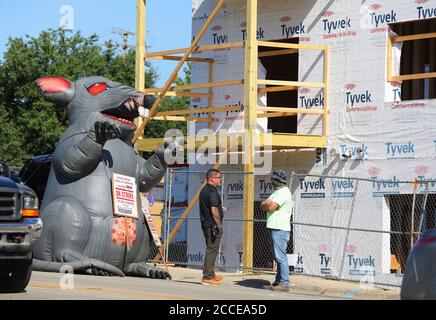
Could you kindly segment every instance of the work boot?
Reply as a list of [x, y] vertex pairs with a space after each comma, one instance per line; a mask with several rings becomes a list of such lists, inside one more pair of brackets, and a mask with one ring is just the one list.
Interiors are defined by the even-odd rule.
[[215, 278], [211, 279], [203, 279], [201, 283], [204, 285], [221, 285], [221, 282], [220, 281], [215, 279]]
[[262, 288], [265, 289], [271, 290], [272, 287], [275, 287], [280, 283], [276, 281], [275, 280], [272, 284], [268, 282], [268, 284], [263, 285]]
[[214, 278], [214, 280], [219, 281], [220, 281], [224, 278], [221, 276], [216, 275]]
[[275, 291], [280, 291], [289, 292], [289, 287], [284, 285], [280, 283], [275, 286], [272, 286], [271, 285], [270, 290]]

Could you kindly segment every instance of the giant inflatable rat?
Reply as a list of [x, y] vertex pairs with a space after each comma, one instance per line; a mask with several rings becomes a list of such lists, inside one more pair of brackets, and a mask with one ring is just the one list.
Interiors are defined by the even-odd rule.
[[[167, 166], [164, 157], [166, 151], [164, 146], [159, 147], [149, 159], [145, 160], [135, 153], [131, 141], [136, 127], [133, 121], [144, 108], [149, 108], [151, 101], [140, 92], [129, 87], [102, 77], [91, 77], [83, 78], [74, 83], [63, 78], [40, 78], [36, 82], [44, 98], [67, 107], [70, 124], [57, 145], [41, 209], [41, 215], [44, 225], [41, 238], [34, 250], [33, 270], [58, 272], [63, 265], [69, 265], [76, 271], [81, 271], [98, 275], [135, 276], [166, 279], [172, 277], [166, 272], [144, 263], [150, 251], [150, 237], [141, 208], [139, 192], [146, 192], [153, 188], [162, 178]], [[111, 181], [113, 173], [136, 178], [139, 219], [115, 217], [113, 207]]]

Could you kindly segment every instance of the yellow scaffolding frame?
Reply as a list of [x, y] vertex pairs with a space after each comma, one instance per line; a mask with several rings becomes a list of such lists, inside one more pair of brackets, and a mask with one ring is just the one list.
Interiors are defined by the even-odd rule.
[[[265, 133], [261, 134], [260, 141], [262, 146], [264, 141], [272, 141], [272, 148], [325, 148], [327, 139], [329, 98], [328, 94], [329, 46], [324, 45], [294, 44], [269, 41], [258, 41], [256, 37], [257, 23], [257, 0], [246, 0], [247, 6], [247, 36], [245, 41], [239, 41], [215, 45], [199, 45], [199, 42], [223, 6], [225, 0], [217, 0], [216, 6], [194, 39], [189, 48], [163, 51], [143, 54], [145, 47], [145, 20], [146, 0], [137, 0], [137, 45], [136, 70], [137, 86], [138, 90], [144, 90], [145, 94], [158, 96], [150, 111], [150, 118], [142, 121], [132, 141], [138, 150], [152, 150], [163, 142], [163, 138], [153, 139], [142, 139], [142, 133], [149, 120], [186, 121], [209, 122], [209, 128], [212, 121], [212, 114], [216, 112], [243, 111], [244, 115], [244, 123], [247, 140], [248, 162], [243, 170], [248, 173], [254, 173], [254, 138], [253, 134], [256, 130], [257, 118], [282, 117], [300, 114], [313, 115], [322, 115], [323, 123], [322, 135], [276, 134]], [[324, 77], [323, 82], [311, 82], [259, 80], [257, 75], [258, 57], [264, 57], [299, 53], [300, 50], [315, 50], [324, 52]], [[257, 97], [259, 92], [274, 92], [296, 90], [301, 87], [309, 87], [320, 88], [324, 89], [324, 109], [261, 107], [257, 105]], [[210, 50], [239, 48], [245, 48], [245, 62], [244, 79], [237, 79], [225, 81], [214, 82], [214, 59], [191, 57], [192, 54]], [[177, 66], [165, 84], [163, 88], [154, 88], [144, 89], [144, 81], [138, 79], [144, 77], [144, 58], [152, 59], [178, 61]], [[204, 84], [197, 84], [172, 87], [174, 81], [183, 64], [189, 61], [209, 64], [209, 82]], [[157, 112], [158, 107], [165, 96], [207, 97], [209, 101], [209, 108]], [[213, 97], [213, 87], [244, 85], [244, 108], [212, 105]], [[245, 223], [243, 231], [243, 261], [244, 273], [253, 268], [253, 223]], [[249, 221], [253, 219], [254, 205], [254, 174], [246, 174], [244, 180], [244, 220]], [[198, 199], [199, 191], [191, 201], [188, 207], [182, 215], [178, 225], [173, 229], [167, 241], [171, 242], [178, 228], [186, 218]], [[188, 116], [207, 113], [208, 118], [193, 118]], [[259, 47], [276, 48], [272, 51], [258, 52]], [[208, 93], [193, 92], [197, 89], [209, 89]], [[259, 88], [258, 85], [266, 85], [271, 87]], [[191, 145], [197, 145], [194, 140]], [[174, 56], [178, 54], [183, 54], [183, 56]], [[188, 136], [186, 140], [193, 140]]]
[[[178, 61], [179, 63], [163, 88], [142, 88], [147, 95], [157, 95], [158, 97], [150, 112], [152, 120], [183, 121], [208, 122], [210, 127], [212, 120], [212, 114], [219, 112], [238, 111], [234, 107], [218, 106], [212, 106], [213, 96], [213, 88], [228, 86], [244, 85], [246, 90], [247, 72], [244, 79], [214, 82], [213, 77], [215, 67], [213, 59], [192, 57], [191, 54], [196, 54], [206, 51], [223, 49], [244, 48], [248, 51], [250, 47], [268, 47], [282, 50], [269, 51], [258, 53], [257, 51], [250, 57], [246, 57], [245, 62], [246, 68], [253, 60], [256, 65], [259, 57], [282, 55], [297, 53], [301, 50], [315, 50], [324, 52], [324, 82], [275, 81], [254, 79], [253, 86], [256, 93], [274, 92], [296, 90], [301, 87], [324, 88], [324, 107], [322, 111], [318, 110], [298, 108], [290, 108], [260, 107], [256, 104], [252, 110], [257, 118], [288, 117], [298, 114], [315, 115], [322, 115], [323, 127], [321, 136], [313, 135], [320, 139], [311, 139], [312, 135], [289, 134], [285, 135], [281, 134], [279, 139], [273, 139], [273, 148], [282, 148], [289, 147], [289, 142], [294, 143], [295, 148], [306, 147], [321, 148], [326, 146], [326, 140], [328, 124], [328, 56], [329, 47], [324, 45], [296, 44], [267, 41], [258, 41], [255, 36], [250, 42], [249, 32], [247, 32], [247, 41], [238, 41], [215, 45], [202, 45], [198, 44], [224, 3], [224, 0], [220, 0], [189, 48], [169, 50], [143, 54], [144, 59], [152, 59]], [[209, 64], [209, 83], [171, 87], [171, 85], [176, 77], [178, 72], [184, 63], [189, 61]], [[157, 112], [157, 108], [164, 96], [204, 97], [209, 99], [209, 107], [195, 110], [190, 109], [173, 111]], [[247, 16], [253, 13], [253, 20], [257, 20], [257, 0], [255, 5], [251, 5], [252, 0], [247, 0]], [[135, 135], [133, 142], [138, 139], [142, 140], [141, 135], [145, 126], [149, 120], [145, 120], [140, 127]], [[208, 118], [198, 118], [188, 117], [188, 115], [201, 114], [208, 113]], [[149, 144], [139, 141], [138, 150], [142, 150]], [[208, 93], [194, 91], [197, 89], [209, 89]], [[250, 107], [246, 108], [244, 114], [251, 111]], [[271, 87], [258, 88], [259, 85], [266, 85]], [[137, 0], [137, 1], [145, 4], [146, 0]], [[140, 58], [136, 64], [144, 63]], [[183, 54], [183, 56], [174, 56], [178, 54]], [[155, 145], [153, 140], [150, 145]], [[256, 111], [263, 111], [262, 114]], [[141, 26], [145, 29], [145, 25]]]
[[387, 81], [390, 82], [398, 81], [417, 80], [425, 79], [436, 78], [436, 72], [423, 73], [419, 73], [393, 76], [392, 73], [392, 57], [393, 45], [396, 43], [402, 42], [419, 40], [432, 39], [436, 38], [436, 33], [432, 32], [434, 33], [429, 33], [419, 34], [404, 36], [400, 36], [392, 38], [388, 37], [387, 52]]

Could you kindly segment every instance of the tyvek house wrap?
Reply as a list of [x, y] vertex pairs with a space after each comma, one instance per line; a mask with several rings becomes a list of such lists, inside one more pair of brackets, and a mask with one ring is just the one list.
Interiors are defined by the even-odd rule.
[[[436, 1], [388, 0], [363, 3], [351, 0], [313, 1], [258, 0], [258, 40], [275, 40], [298, 37], [301, 43], [329, 45], [329, 111], [328, 148], [324, 160], [313, 166], [311, 173], [396, 180], [412, 180], [416, 177], [432, 179], [436, 176], [436, 167], [434, 163], [436, 155], [436, 129], [433, 124], [436, 113], [436, 100], [401, 101], [401, 84], [397, 82], [387, 83], [387, 39], [392, 36], [387, 25], [392, 23], [432, 18], [436, 17]], [[216, 44], [243, 40], [246, 23], [246, 0], [236, 0], [227, 2], [199, 44]], [[203, 57], [216, 59], [215, 76], [216, 81], [241, 79], [244, 62], [244, 49], [226, 49], [198, 54]], [[385, 262], [390, 255], [388, 246], [377, 245], [390, 240], [379, 235], [364, 243], [358, 239], [348, 239], [357, 243], [355, 257], [374, 257], [376, 273], [389, 272], [389, 264]], [[322, 53], [315, 51], [301, 50], [299, 54], [299, 81], [322, 82], [324, 59]], [[380, 209], [370, 213], [354, 208], [357, 221], [369, 221], [379, 229], [383, 227], [389, 228], [389, 210], [385, 208], [382, 197], [373, 196], [360, 200]], [[214, 89], [214, 105], [222, 106], [243, 104], [243, 86], [234, 86]], [[198, 32], [217, 3], [212, 0], [193, 0], [193, 37]], [[295, 250], [299, 251], [299, 242], [313, 239], [315, 248], [320, 243], [332, 251], [345, 241], [343, 236], [319, 233], [307, 234], [303, 238], [295, 238]], [[323, 108], [323, 104], [314, 101], [323, 101], [324, 93], [322, 89], [310, 88], [299, 88], [298, 93], [298, 108]], [[299, 115], [298, 120], [298, 134], [322, 134], [322, 118], [315, 115]], [[234, 118], [235, 112], [227, 114], [214, 114], [213, 130], [217, 130], [224, 126], [235, 132], [243, 129], [243, 119]], [[235, 248], [241, 247], [241, 235], [223, 239], [225, 245], [228, 265], [237, 266], [240, 256]], [[192, 63], [192, 83], [208, 83], [208, 68], [204, 64]], [[313, 199], [300, 199], [301, 207], [296, 209], [302, 217], [305, 212], [314, 212], [318, 208]], [[398, 74], [398, 67], [401, 56], [401, 43], [394, 48], [392, 65], [394, 74]], [[319, 261], [319, 253], [302, 248], [301, 256], [313, 256], [302, 261]], [[344, 153], [347, 149], [351, 151], [351, 160], [339, 163], [335, 155]], [[207, 98], [192, 100], [192, 107], [199, 108], [208, 106]], [[301, 269], [305, 272], [320, 274], [320, 266], [308, 265]], [[204, 127], [204, 123], [190, 124], [191, 135]], [[335, 213], [335, 208], [324, 203], [322, 210], [331, 212], [330, 221]], [[338, 274], [340, 266], [333, 266], [330, 273]], [[351, 209], [351, 203], [341, 205], [344, 211]], [[332, 194], [331, 186], [326, 186], [326, 194]], [[242, 216], [241, 205], [234, 216]], [[357, 149], [362, 149], [364, 155], [362, 160]], [[318, 217], [304, 221], [318, 222]], [[299, 169], [290, 166], [288, 173]], [[374, 191], [377, 195], [377, 185], [373, 184]], [[436, 183], [430, 189], [436, 192]], [[200, 248], [195, 244], [194, 251]]]

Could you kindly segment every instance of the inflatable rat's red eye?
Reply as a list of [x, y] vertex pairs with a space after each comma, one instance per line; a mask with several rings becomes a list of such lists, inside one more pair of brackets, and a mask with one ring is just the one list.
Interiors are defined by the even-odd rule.
[[106, 83], [96, 83], [89, 87], [87, 90], [91, 95], [97, 95], [102, 93], [108, 89], [108, 87]]

